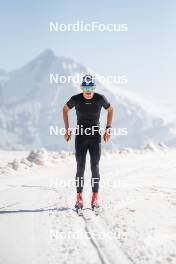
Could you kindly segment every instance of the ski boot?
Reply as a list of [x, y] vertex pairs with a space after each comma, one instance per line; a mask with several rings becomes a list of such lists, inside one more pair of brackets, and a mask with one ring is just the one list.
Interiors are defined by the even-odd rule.
[[98, 192], [92, 192], [92, 196], [91, 205], [92, 211], [94, 211], [97, 216], [99, 213], [99, 209], [98, 196]]
[[83, 200], [82, 193], [80, 192], [78, 193], [77, 194], [77, 195], [75, 207], [78, 214], [79, 215], [83, 215], [82, 208], [83, 210]]

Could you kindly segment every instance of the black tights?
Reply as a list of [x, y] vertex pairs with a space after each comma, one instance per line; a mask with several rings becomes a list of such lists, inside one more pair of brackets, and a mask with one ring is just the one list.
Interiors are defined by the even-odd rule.
[[85, 136], [87, 135], [81, 136], [81, 135], [75, 137], [75, 145], [77, 166], [76, 181], [77, 192], [81, 192], [83, 191], [84, 181], [84, 175], [86, 159], [87, 150], [89, 150], [90, 156], [90, 161], [92, 176], [91, 181], [92, 191], [94, 192], [98, 192], [99, 186], [100, 177], [99, 170], [99, 163], [101, 152], [101, 137], [100, 135], [92, 136]]

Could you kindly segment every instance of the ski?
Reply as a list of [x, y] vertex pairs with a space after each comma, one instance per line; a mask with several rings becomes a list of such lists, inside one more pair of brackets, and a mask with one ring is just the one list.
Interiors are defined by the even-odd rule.
[[76, 203], [75, 208], [75, 210], [74, 210], [79, 216], [83, 216], [83, 208], [82, 204], [78, 203]]
[[92, 210], [96, 216], [98, 216], [100, 212], [100, 207], [96, 207], [94, 206], [93, 205]]
[[83, 216], [83, 209], [81, 208], [77, 208], [79, 209], [76, 209], [78, 216]]
[[71, 209], [79, 215], [77, 216], [83, 216], [84, 212], [84, 211], [88, 210], [92, 211], [97, 217], [102, 211], [103, 210], [99, 207], [93, 207], [95, 208], [91, 207], [86, 207], [88, 208], [77, 208]]
[[76, 208], [72, 209], [78, 216], [83, 216], [83, 211], [84, 209], [79, 208], [78, 210], [77, 208], [75, 209]]

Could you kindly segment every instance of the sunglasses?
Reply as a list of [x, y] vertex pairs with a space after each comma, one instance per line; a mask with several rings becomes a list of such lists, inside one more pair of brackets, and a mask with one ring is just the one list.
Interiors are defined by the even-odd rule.
[[94, 89], [94, 87], [82, 87], [82, 90], [85, 91], [93, 91]]

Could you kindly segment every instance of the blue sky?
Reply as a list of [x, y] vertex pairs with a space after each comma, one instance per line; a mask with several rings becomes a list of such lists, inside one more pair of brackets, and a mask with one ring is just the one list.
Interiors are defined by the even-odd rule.
[[[138, 0], [130, 1], [120, 1], [116, 0], [102, 1], [92, 0], [88, 1], [48, 0], [29, 1], [19, 0], [13, 1], [7, 0], [0, 4], [0, 31], [1, 36], [0, 47], [0, 67], [9, 70], [18, 68], [47, 48], [53, 49], [56, 55], [70, 57], [79, 62], [80, 62], [102, 74], [106, 75], [111, 74], [127, 74], [129, 82], [128, 86], [123, 88], [149, 96], [156, 97], [168, 103], [175, 103], [176, 93], [175, 88], [176, 80], [175, 76], [176, 62], [176, 48], [175, 50], [176, 26], [175, 14], [176, 6], [175, 1], [154, 0], [142, 1]], [[75, 23], [78, 19], [88, 23], [95, 20], [104, 23], [128, 24], [128, 32], [116, 32], [112, 33], [108, 32], [61, 32], [59, 33], [49, 32], [49, 21], [56, 21], [63, 23]]]

